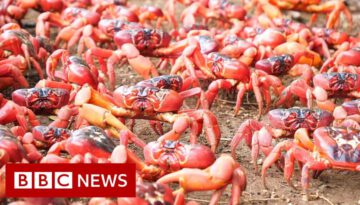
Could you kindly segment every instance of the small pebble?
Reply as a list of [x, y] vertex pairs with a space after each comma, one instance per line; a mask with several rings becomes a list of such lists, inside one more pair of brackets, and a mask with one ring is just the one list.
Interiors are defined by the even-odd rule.
[[272, 199], [271, 194], [268, 190], [263, 189], [265, 190], [262, 190], [262, 196], [266, 197], [267, 198], [271, 197]]
[[272, 192], [271, 194], [271, 198], [279, 198], [279, 196], [276, 192]]
[[360, 201], [359, 199], [357, 204], [360, 205]]
[[287, 203], [292, 204], [288, 202], [292, 201], [288, 198], [286, 200]]

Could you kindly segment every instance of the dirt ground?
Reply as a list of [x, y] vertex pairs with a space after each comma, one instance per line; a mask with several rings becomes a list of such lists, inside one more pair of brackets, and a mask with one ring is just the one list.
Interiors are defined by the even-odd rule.
[[[241, 198], [241, 204], [320, 204], [360, 204], [360, 174], [356, 172], [328, 170], [322, 173], [318, 179], [311, 180], [311, 192], [315, 199], [309, 202], [303, 201], [301, 190], [296, 190], [289, 187], [282, 177], [282, 173], [275, 168], [271, 168], [268, 172], [267, 180], [271, 188], [270, 190], [265, 190], [262, 185], [259, 173], [254, 172], [253, 166], [250, 162], [250, 153], [248, 148], [242, 143], [237, 150], [237, 159], [245, 169], [247, 173], [248, 181], [247, 187]], [[233, 112], [234, 100], [227, 94], [223, 94], [214, 104], [212, 111], [216, 114], [221, 128], [222, 134], [221, 144], [218, 150], [218, 155], [231, 152], [229, 144], [239, 126], [244, 120], [255, 117], [257, 113], [257, 106], [254, 98], [250, 93], [248, 103], [246, 99], [241, 109], [242, 111], [238, 117], [233, 117]], [[138, 121], [134, 131], [138, 136], [147, 142], [156, 140], [158, 137], [150, 128], [146, 122], [142, 120]], [[132, 84], [142, 79], [128, 68], [125, 67], [117, 71], [117, 85]], [[353, 13], [354, 21], [354, 29], [352, 31], [354, 35], [360, 30], [358, 21], [360, 18], [360, 1], [355, 0], [351, 0], [348, 5]], [[193, 200], [206, 205], [211, 196], [212, 192], [194, 192], [187, 195], [189, 200]], [[219, 204], [229, 204], [229, 199], [231, 194], [230, 185], [224, 193]], [[163, 5], [164, 0], [157, 0], [153, 1], [147, 0], [145, 4], [150, 5]], [[299, 171], [297, 168], [293, 181], [299, 186]], [[185, 106], [194, 107], [194, 101], [187, 101]], [[31, 13], [34, 15], [29, 15], [27, 21], [31, 22], [37, 13]], [[44, 116], [40, 118], [44, 124], [48, 123], [48, 118]], [[144, 2], [140, 0], [130, 1], [139, 4], [144, 4]], [[183, 138], [185, 142], [189, 139], [185, 134]], [[36, 82], [36, 76], [29, 74], [34, 78], [33, 83]], [[141, 150], [137, 149], [137, 154], [142, 155]], [[202, 137], [201, 142], [206, 143], [206, 140]]]

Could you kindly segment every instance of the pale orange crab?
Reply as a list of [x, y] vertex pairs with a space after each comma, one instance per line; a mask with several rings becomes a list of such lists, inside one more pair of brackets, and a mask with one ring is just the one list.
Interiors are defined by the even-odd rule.
[[350, 29], [352, 25], [352, 17], [351, 13], [348, 8], [345, 0], [331, 0], [323, 2], [320, 0], [251, 0], [250, 3], [245, 6], [246, 9], [251, 9], [256, 4], [256, 11], [262, 11], [271, 18], [282, 18], [283, 16], [281, 10], [291, 10], [302, 11], [312, 13], [312, 15], [309, 23], [311, 24], [316, 20], [319, 13], [323, 13], [327, 14], [327, 19], [326, 28], [333, 28], [339, 23], [340, 15], [343, 12], [349, 24]]

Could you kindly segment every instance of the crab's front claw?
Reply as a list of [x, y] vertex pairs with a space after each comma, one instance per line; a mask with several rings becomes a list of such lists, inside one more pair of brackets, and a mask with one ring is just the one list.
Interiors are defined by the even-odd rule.
[[150, 165], [146, 165], [142, 160], [137, 157], [135, 153], [130, 150], [124, 145], [118, 145], [113, 151], [111, 156], [110, 159], [112, 163], [134, 163], [136, 166], [137, 171], [139, 171], [142, 178], [150, 180], [155, 180], [159, 178], [159, 177], [163, 175], [163, 171], [159, 168], [155, 166]]
[[35, 88], [58, 88], [66, 90], [69, 92], [71, 92], [73, 88], [71, 84], [62, 82], [55, 81], [43, 79], [43, 80], [38, 81], [38, 82], [35, 86]]
[[252, 142], [252, 138], [253, 134], [255, 131], [259, 131], [263, 126], [264, 125], [256, 120], [247, 120], [241, 124], [238, 130], [232, 140], [230, 144], [231, 146], [231, 154], [236, 160], [236, 151], [237, 147], [242, 140], [244, 139], [248, 147], [251, 147]]
[[23, 144], [23, 146], [27, 154], [27, 159], [28, 157], [29, 162], [37, 162], [41, 160], [43, 156], [42, 155], [33, 144]]
[[179, 182], [181, 187], [180, 194], [184, 194], [184, 192], [197, 191], [201, 191], [216, 190], [211, 200], [215, 205], [220, 198], [221, 190], [225, 188], [228, 184], [233, 183], [232, 192], [233, 193], [230, 204], [238, 204], [241, 193], [245, 188], [246, 184], [246, 178], [245, 174], [241, 169], [239, 164], [229, 155], [222, 155], [215, 161], [213, 165], [204, 170], [187, 168], [181, 170], [164, 176], [156, 182], [165, 184], [173, 182]]
[[346, 102], [341, 105], [342, 106], [337, 106], [334, 110], [333, 115], [335, 119], [334, 125], [335, 124], [340, 124], [346, 119], [353, 120], [357, 122], [360, 122], [360, 108], [359, 110], [360, 104], [360, 100], [354, 100], [352, 101]]
[[116, 110], [117, 112], [119, 110], [115, 108], [114, 101], [109, 95], [101, 93], [90, 86], [86, 85], [84, 85], [78, 92], [75, 97], [75, 101], [74, 104], [80, 106], [86, 103], [90, 103], [101, 107], [110, 110], [116, 114]]
[[145, 79], [149, 79], [151, 75], [154, 76], [158, 76], [158, 72], [157, 72], [156, 68], [150, 60], [149, 58], [142, 56], [135, 46], [131, 44], [124, 44], [121, 48], [121, 49], [126, 55], [128, 59], [128, 61], [132, 68]]
[[112, 127], [118, 130], [118, 131], [123, 130], [129, 130], [122, 122], [113, 115], [112, 115], [110, 111], [104, 108], [91, 104], [84, 103], [82, 106], [79, 110], [79, 114], [81, 118], [83, 118], [89, 122], [89, 123], [100, 127], [104, 129], [109, 128], [107, 127]]
[[[281, 159], [282, 155], [281, 154], [283, 150], [287, 151], [293, 147], [294, 145], [294, 143], [290, 140], [285, 140], [287, 141], [283, 141], [277, 144], [267, 157], [265, 159], [262, 166], [262, 170], [261, 172], [263, 187], [264, 185], [265, 189], [269, 189], [269, 188], [266, 182], [266, 173], [269, 168], [280, 159]], [[292, 171], [293, 171], [291, 166], [287, 166], [284, 168], [288, 170], [285, 170], [288, 176], [285, 175], [286, 180], [287, 179], [291, 179]]]
[[[204, 125], [207, 139], [210, 145], [213, 152], [215, 152], [218, 145], [220, 141], [221, 135], [220, 127], [219, 127], [216, 116], [209, 110], [205, 109], [201, 109], [203, 110], [192, 111], [185, 113], [191, 118], [192, 118], [190, 126], [193, 132], [192, 134], [198, 136], [197, 132], [198, 133], [201, 132], [201, 129]], [[193, 140], [192, 138], [192, 143], [196, 143], [196, 138], [194, 138]]]
[[211, 146], [211, 150], [214, 152], [215, 152], [217, 147], [218, 147], [221, 137], [221, 133], [220, 128], [218, 124], [216, 116], [211, 112], [207, 110], [204, 110], [203, 122], [205, 127], [205, 131], [206, 133], [207, 139]]

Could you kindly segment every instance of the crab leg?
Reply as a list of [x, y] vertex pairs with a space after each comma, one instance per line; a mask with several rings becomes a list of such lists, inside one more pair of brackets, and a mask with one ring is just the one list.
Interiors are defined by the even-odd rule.
[[[0, 74], [1, 78], [5, 76], [13, 77], [11, 78], [16, 81], [23, 87], [29, 87], [29, 85], [27, 81], [20, 70], [16, 67], [11, 64], [0, 65]], [[3, 87], [3, 84], [6, 85], [5, 83], [1, 82], [0, 83], [0, 88]]]

